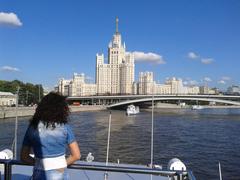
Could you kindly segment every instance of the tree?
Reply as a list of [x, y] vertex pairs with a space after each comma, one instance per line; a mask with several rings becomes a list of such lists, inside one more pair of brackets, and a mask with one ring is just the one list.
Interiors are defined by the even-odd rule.
[[37, 104], [39, 101], [39, 99], [42, 99], [43, 95], [43, 88], [41, 84], [33, 85], [35, 84], [29, 83], [24, 83], [18, 80], [10, 81], [8, 81], [0, 80], [0, 91], [6, 92], [10, 92], [14, 94], [16, 94], [18, 86], [19, 88], [20, 86], [19, 93], [19, 104], [29, 105], [30, 104]]

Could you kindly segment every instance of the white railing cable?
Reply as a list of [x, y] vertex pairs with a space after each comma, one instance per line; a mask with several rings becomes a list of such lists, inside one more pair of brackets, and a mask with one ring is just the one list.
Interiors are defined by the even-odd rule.
[[[111, 112], [110, 110], [109, 117], [108, 132], [107, 147], [106, 163], [106, 166], [108, 166], [109, 156], [109, 150], [110, 140], [111, 126]], [[106, 171], [104, 174], [104, 180], [107, 180], [108, 178], [108, 174]]]
[[222, 180], [221, 165], [219, 161], [219, 176], [220, 180]]
[[110, 140], [111, 126], [111, 112], [110, 110], [109, 119], [108, 132], [107, 146], [107, 150], [106, 161], [106, 167], [108, 165], [109, 157], [109, 150]]
[[16, 98], [15, 113], [16, 113], [15, 117], [16, 115], [15, 120], [15, 126], [14, 141], [14, 159], [17, 159], [17, 139], [18, 125], [18, 106], [19, 92], [20, 87], [18, 85], [17, 90]]
[[154, 96], [152, 92], [152, 114], [151, 129], [151, 168], [153, 168], [153, 142], [154, 128]]

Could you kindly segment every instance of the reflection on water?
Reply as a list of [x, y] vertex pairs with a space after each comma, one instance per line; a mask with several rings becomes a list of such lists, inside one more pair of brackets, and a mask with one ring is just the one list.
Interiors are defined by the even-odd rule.
[[[180, 158], [189, 167], [193, 170], [198, 179], [218, 179], [218, 161], [221, 161], [222, 169], [223, 179], [238, 179], [240, 172], [240, 142], [240, 110], [236, 109], [206, 109], [194, 111], [187, 109], [179, 109], [171, 110], [155, 110], [154, 117], [154, 163], [161, 164], [166, 167], [167, 163], [171, 158], [176, 157]], [[144, 111], [137, 115], [133, 116], [126, 116], [124, 111], [117, 111], [112, 111], [111, 141], [110, 139], [110, 154], [109, 161], [116, 162], [119, 158], [121, 163], [147, 164], [150, 162], [151, 122], [151, 111]], [[80, 144], [83, 159], [87, 156], [88, 152], [92, 152], [96, 161], [105, 161], [106, 155], [107, 138], [109, 111], [100, 111], [98, 112], [89, 112], [73, 113], [70, 118], [70, 123]], [[12, 144], [14, 133], [14, 119], [0, 120], [0, 149], [6, 148], [10, 148]], [[25, 118], [20, 118], [19, 122], [18, 143], [20, 145], [28, 123]]]

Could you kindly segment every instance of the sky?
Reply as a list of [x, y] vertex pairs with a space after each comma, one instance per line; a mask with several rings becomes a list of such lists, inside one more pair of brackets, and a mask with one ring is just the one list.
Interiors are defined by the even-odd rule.
[[59, 78], [71, 79], [74, 72], [85, 74], [89, 82], [95, 82], [95, 59], [96, 53], [103, 53], [107, 58], [107, 47], [115, 31], [115, 18], [119, 17], [119, 30], [126, 45], [127, 51], [135, 54], [135, 78], [136, 82], [140, 71], [153, 71], [156, 83], [164, 83], [167, 78], [176, 77], [182, 79], [185, 85], [201, 85], [206, 84], [211, 87], [217, 87], [223, 90], [232, 85], [240, 85], [240, 0], [234, 0], [151, 0], [128, 0], [116, 1], [104, 0], [100, 1], [96, 0], [81, 1], [75, 0], [44, 0], [38, 1], [20, 0], [0, 0], [0, 80], [19, 80], [36, 84], [41, 84], [51, 90], [57, 83]]

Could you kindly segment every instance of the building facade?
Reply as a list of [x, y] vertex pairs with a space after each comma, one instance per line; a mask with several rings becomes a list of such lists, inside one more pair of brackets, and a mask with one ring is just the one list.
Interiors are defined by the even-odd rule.
[[156, 86], [154, 81], [153, 80], [153, 72], [140, 72], [139, 75], [139, 79], [138, 94], [142, 95], [147, 94], [154, 94], [155, 92], [155, 86]]
[[153, 72], [140, 72], [139, 75], [138, 90], [138, 94], [143, 94], [141, 95], [147, 94], [145, 95], [156, 94], [161, 94], [165, 95], [172, 94], [199, 94], [200, 91], [198, 86], [194, 86], [188, 87], [190, 86], [183, 86], [183, 83], [181, 79], [178, 79], [174, 77], [169, 79], [164, 83], [166, 84], [159, 84], [155, 82], [153, 76]]
[[[55, 89], [59, 92], [66, 96], [80, 96], [103, 95], [119, 95], [138, 94], [142, 95], [157, 94], [161, 94], [165, 95], [172, 94], [216, 94], [216, 91], [205, 86], [201, 87], [195, 86], [184, 86], [182, 80], [174, 77], [169, 79], [163, 84], [157, 84], [154, 80], [153, 72], [139, 72], [138, 82], [134, 82], [135, 72], [135, 65], [134, 54], [126, 51], [126, 45], [122, 41], [121, 35], [118, 30], [118, 18], [116, 18], [116, 30], [108, 46], [107, 62], [105, 64], [105, 58], [104, 54], [96, 53], [96, 63], [95, 84], [86, 83], [84, 74], [74, 74], [72, 79], [68, 80], [60, 79], [58, 85]], [[236, 91], [234, 87], [228, 91]]]
[[0, 106], [9, 106], [16, 105], [16, 95], [12, 94], [14, 93], [8, 92], [0, 92]]
[[63, 78], [59, 79], [59, 80], [57, 88], [54, 88], [58, 90], [57, 91], [61, 93], [61, 94], [65, 96], [69, 96], [69, 85], [71, 81], [72, 80], [66, 80]]
[[66, 96], [89, 96], [96, 95], [96, 84], [86, 83], [86, 78], [84, 74], [83, 73], [81, 74], [74, 73], [73, 77], [71, 80], [67, 80], [61, 79], [59, 81], [58, 87], [56, 88], [55, 89], [63, 95]]
[[118, 17], [116, 20], [116, 31], [114, 35], [113, 36], [112, 40], [109, 44], [108, 49], [108, 63], [104, 63], [104, 55], [102, 54], [97, 54], [96, 57], [96, 78], [97, 94], [100, 95], [109, 94], [113, 95], [120, 94], [133, 94], [134, 70], [134, 56], [132, 53], [126, 52], [126, 48], [125, 43], [122, 43], [122, 40], [121, 35], [118, 30]]
[[218, 94], [218, 90], [214, 88], [211, 88], [207, 86], [200, 86], [199, 89], [199, 94], [209, 94], [213, 95], [214, 94]]
[[240, 95], [240, 87], [236, 85], [231, 85], [233, 86], [228, 87], [227, 92], [227, 94], [236, 95]]

